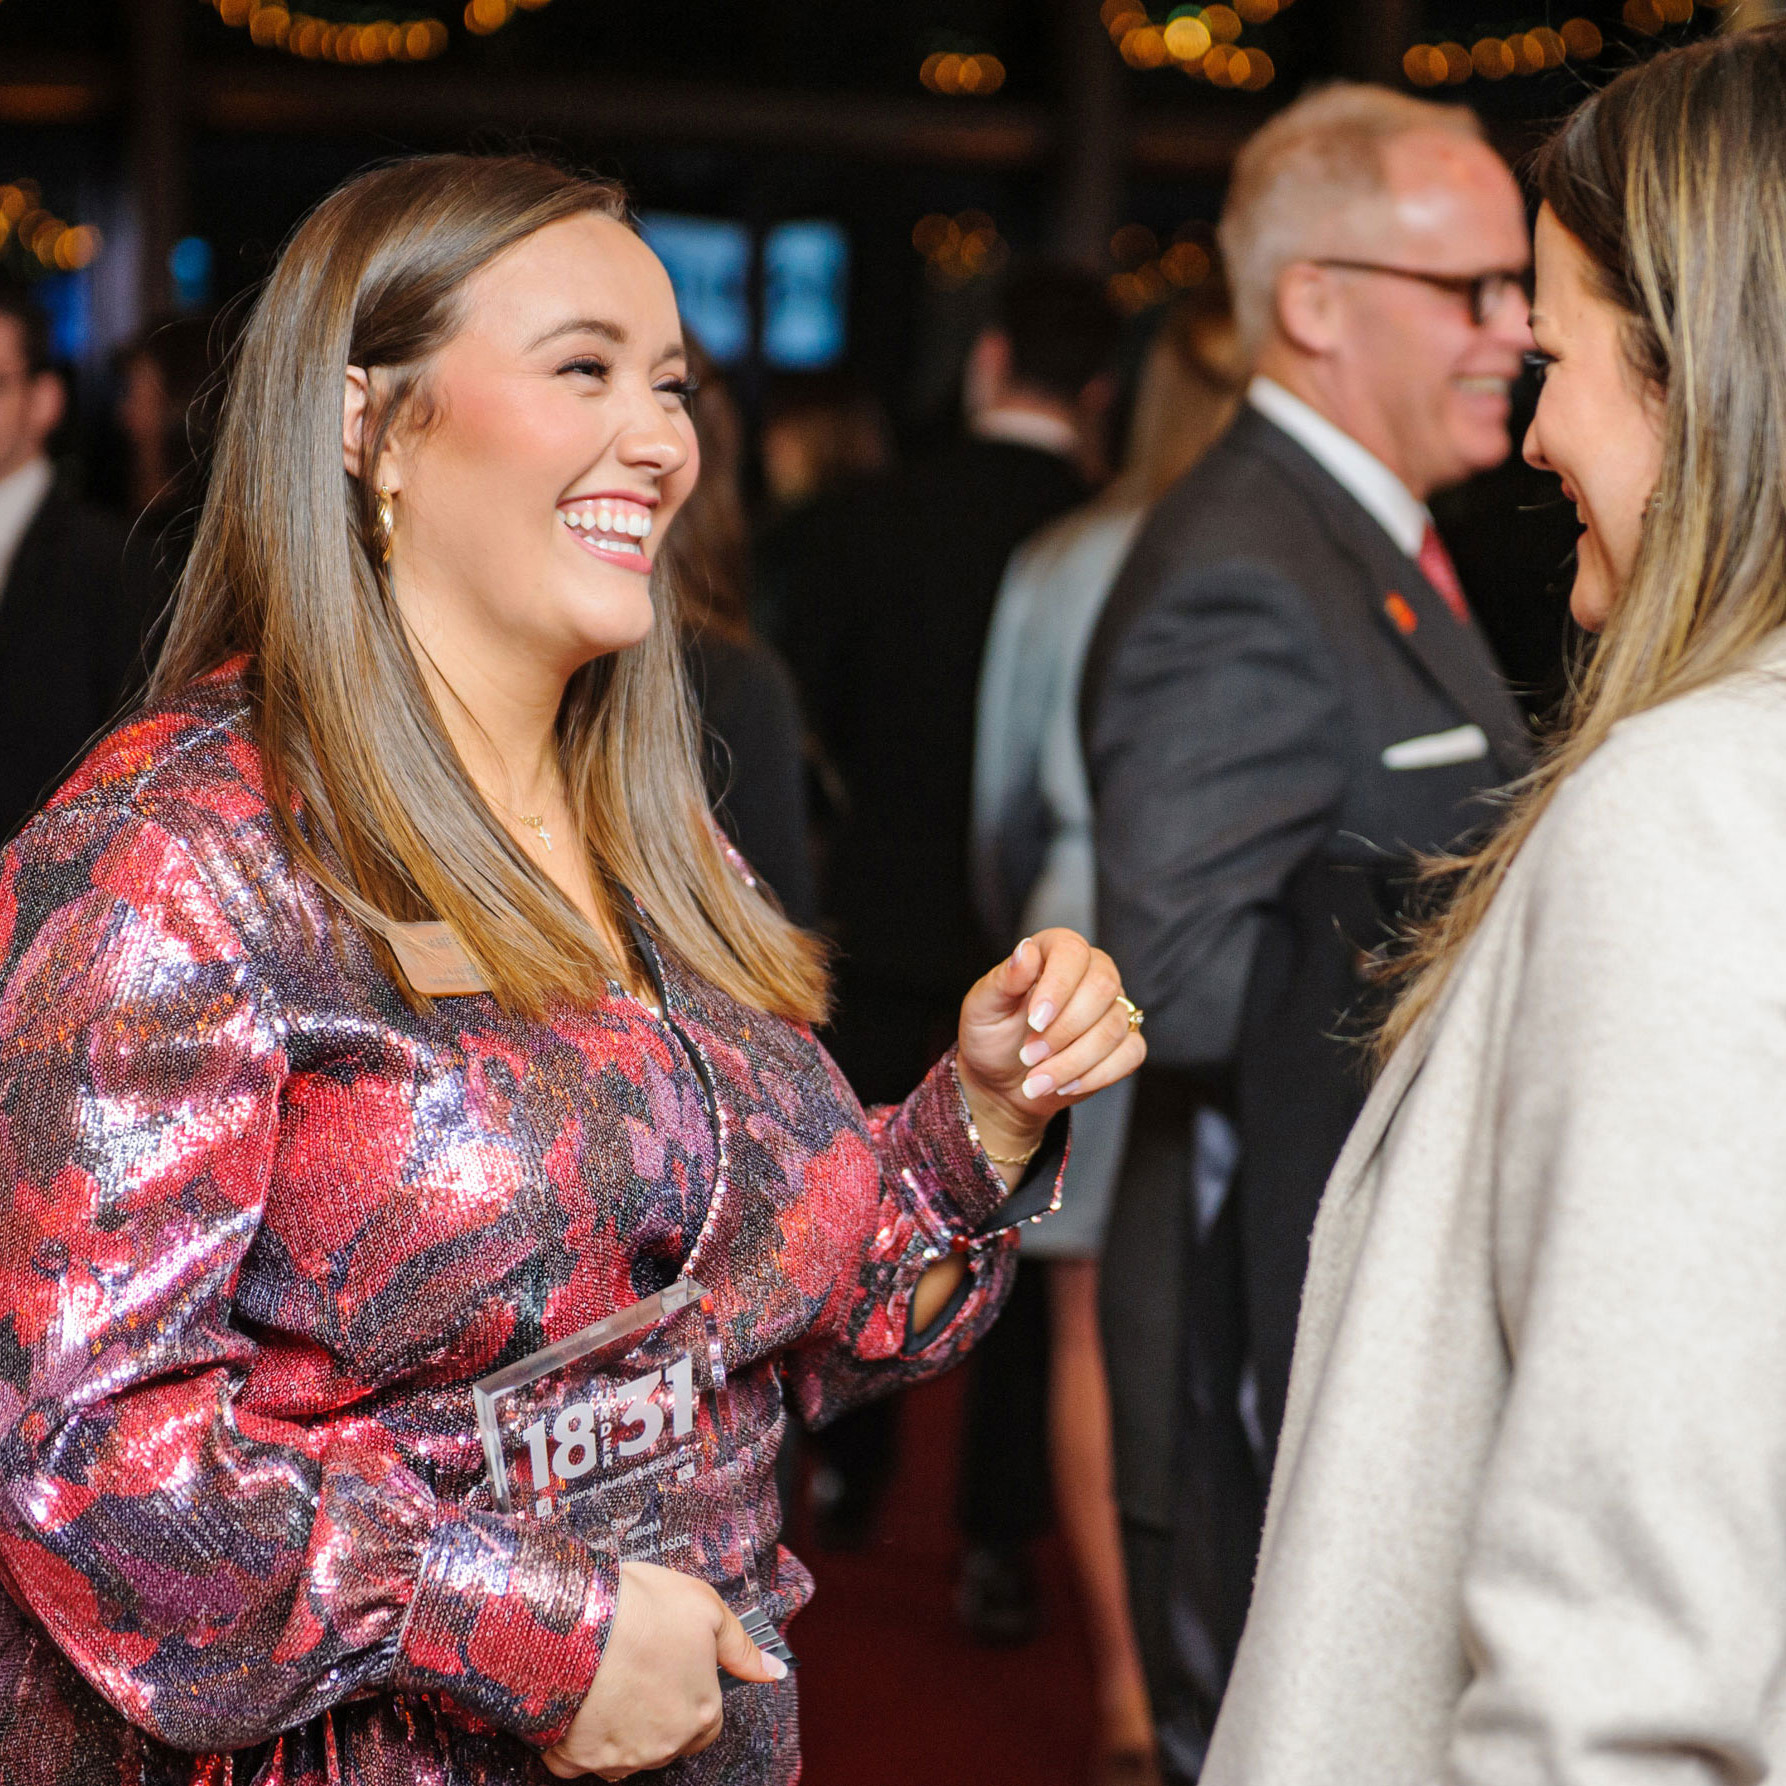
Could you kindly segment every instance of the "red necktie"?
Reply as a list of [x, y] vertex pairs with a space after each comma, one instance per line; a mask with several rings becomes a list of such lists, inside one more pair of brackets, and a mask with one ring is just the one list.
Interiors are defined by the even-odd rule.
[[1459, 624], [1469, 625], [1471, 612], [1454, 564], [1436, 529], [1430, 522], [1426, 528], [1417, 559], [1419, 567], [1429, 583], [1443, 599]]

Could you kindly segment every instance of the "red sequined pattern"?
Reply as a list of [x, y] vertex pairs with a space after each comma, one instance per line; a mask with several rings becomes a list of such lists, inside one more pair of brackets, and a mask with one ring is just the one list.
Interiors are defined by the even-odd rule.
[[[505, 1017], [488, 997], [444, 999], [418, 1015], [327, 896], [292, 871], [270, 820], [238, 664], [117, 730], [0, 858], [0, 1596], [0, 1778], [7, 1782], [484, 1783], [548, 1780], [537, 1753], [562, 1732], [594, 1678], [614, 1611], [614, 1565], [577, 1540], [491, 1511], [469, 1384], [692, 1270], [715, 1295], [738, 1422], [737, 1486], [765, 1538], [765, 1602], [783, 1625], [810, 1594], [810, 1577], [773, 1539], [784, 1387], [811, 1421], [952, 1364], [997, 1312], [1014, 1256], [1008, 1233], [971, 1242], [972, 1290], [922, 1352], [905, 1354], [910, 1296], [927, 1264], [995, 1219], [1005, 1188], [969, 1134], [950, 1061], [900, 1106], [865, 1115], [808, 1030], [742, 1007], [660, 951], [670, 1026], [622, 992], [540, 1024]], [[721, 1742], [668, 1774], [679, 1781], [790, 1782], [798, 1771], [794, 1685], [729, 1691]]]

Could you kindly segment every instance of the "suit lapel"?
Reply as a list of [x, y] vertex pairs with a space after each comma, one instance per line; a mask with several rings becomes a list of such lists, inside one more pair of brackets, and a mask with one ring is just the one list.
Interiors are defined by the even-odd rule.
[[55, 562], [60, 550], [59, 530], [60, 508], [57, 491], [52, 488], [27, 526], [6, 576], [4, 591], [0, 593], [0, 659], [7, 658], [37, 609], [39, 587], [48, 567]]
[[1330, 537], [1366, 574], [1373, 610], [1371, 618], [1485, 734], [1499, 769], [1509, 778], [1530, 766], [1532, 750], [1526, 726], [1476, 625], [1461, 625], [1413, 561], [1404, 556], [1378, 523], [1306, 449], [1265, 417], [1254, 413], [1254, 444], [1311, 496], [1325, 520]]
[[[1372, 552], [1369, 561], [1377, 582], [1385, 588], [1376, 619], [1485, 732], [1498, 765], [1511, 776], [1530, 766], [1531, 748], [1524, 724], [1477, 626], [1461, 624], [1415, 563], [1403, 556], [1385, 536], [1380, 550]], [[1412, 614], [1415, 625], [1406, 625], [1406, 614]]]

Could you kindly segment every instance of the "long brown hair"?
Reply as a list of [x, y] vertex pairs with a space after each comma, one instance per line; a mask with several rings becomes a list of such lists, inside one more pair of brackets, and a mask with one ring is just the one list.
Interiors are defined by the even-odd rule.
[[[365, 463], [374, 466], [394, 423], [425, 400], [428, 360], [456, 330], [465, 282], [506, 250], [548, 224], [589, 212], [626, 221], [624, 191], [530, 157], [443, 155], [407, 160], [360, 175], [323, 201], [285, 248], [240, 342], [216, 446], [213, 476], [152, 693], [170, 694], [238, 653], [249, 655], [248, 685], [273, 813], [293, 858], [354, 912], [448, 923], [506, 1008], [539, 1017], [560, 1001], [589, 1002], [619, 970], [592, 927], [521, 852], [480, 795], [454, 748], [420, 672], [380, 563], [371, 484], [345, 473], [341, 442], [346, 368], [387, 369], [387, 393], [369, 431]], [[584, 666], [568, 684], [558, 721], [559, 764], [597, 881], [614, 907], [630, 892], [655, 934], [698, 973], [748, 1005], [803, 1020], [822, 1017], [827, 991], [819, 947], [732, 872], [710, 823], [677, 641], [673, 581], [661, 562], [652, 580], [655, 625], [642, 643]]]
[[1590, 258], [1602, 296], [1623, 314], [1625, 354], [1634, 373], [1666, 395], [1663, 465], [1630, 580], [1580, 671], [1561, 725], [1541, 764], [1518, 789], [1506, 821], [1480, 853], [1434, 868], [1459, 877], [1450, 904], [1415, 932], [1398, 968], [1410, 978], [1379, 1039], [1385, 1054], [1430, 1007], [1516, 857], [1562, 783], [1599, 747], [1619, 721], [1699, 688], [1737, 668], [1786, 618], [1786, 28], [1775, 24], [1678, 48], [1626, 73], [1580, 107], [1538, 155], [1534, 169], [1539, 193]]

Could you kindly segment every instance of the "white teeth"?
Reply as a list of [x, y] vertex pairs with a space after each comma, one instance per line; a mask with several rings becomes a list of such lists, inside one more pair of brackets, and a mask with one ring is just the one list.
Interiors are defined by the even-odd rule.
[[635, 551], [635, 542], [648, 538], [653, 530], [653, 520], [648, 512], [604, 505], [582, 505], [560, 511], [566, 524], [591, 541], [617, 551]]

